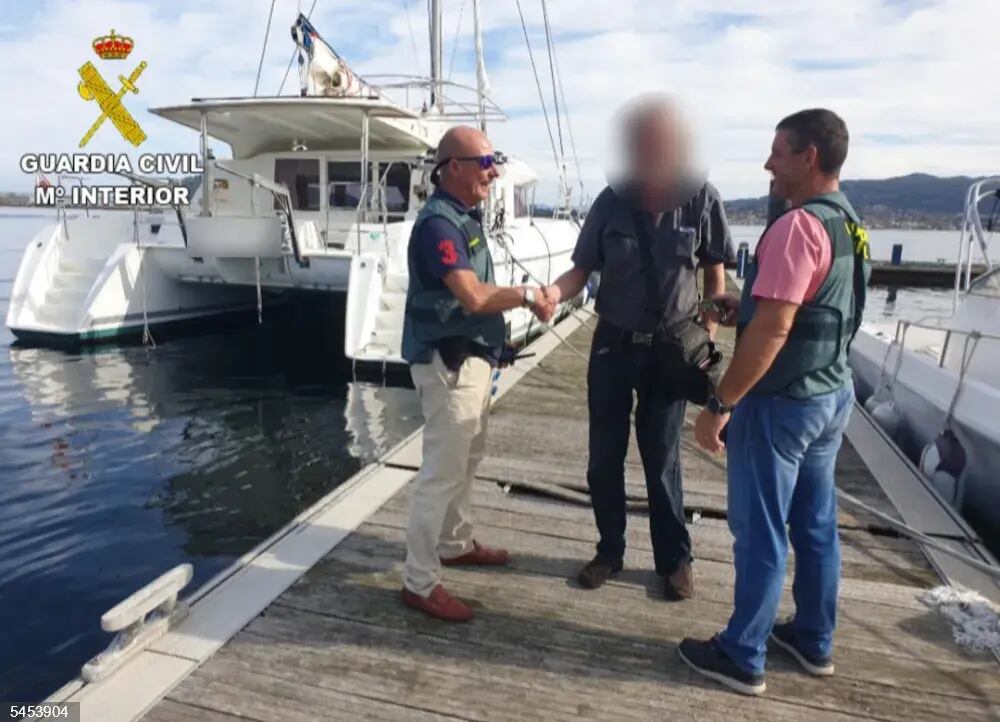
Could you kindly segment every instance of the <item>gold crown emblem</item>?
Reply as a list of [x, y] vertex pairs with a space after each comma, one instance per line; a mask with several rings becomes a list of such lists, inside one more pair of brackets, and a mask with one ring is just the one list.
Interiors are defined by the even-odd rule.
[[130, 53], [134, 46], [134, 41], [130, 37], [118, 35], [112, 29], [109, 35], [97, 37], [92, 44], [94, 50], [100, 58], [107, 60], [116, 60], [125, 59]]

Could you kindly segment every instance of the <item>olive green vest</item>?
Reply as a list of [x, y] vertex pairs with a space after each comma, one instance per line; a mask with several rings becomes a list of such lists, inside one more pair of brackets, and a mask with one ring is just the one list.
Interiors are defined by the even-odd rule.
[[423, 223], [430, 217], [442, 217], [458, 229], [460, 237], [455, 242], [464, 243], [472, 268], [479, 280], [485, 283], [494, 283], [493, 264], [481, 225], [472, 215], [463, 212], [448, 200], [435, 193], [430, 198], [420, 212], [411, 232], [408, 254], [409, 282], [405, 310], [402, 346], [402, 357], [411, 364], [430, 363], [436, 343], [445, 338], [464, 337], [485, 348], [500, 348], [506, 340], [506, 324], [502, 313], [490, 314], [467, 314], [453, 293], [446, 288], [432, 288], [425, 286], [417, 269], [415, 254], [415, 239], [419, 238]]
[[[852, 382], [852, 376], [848, 361], [849, 346], [861, 322], [865, 300], [865, 291], [870, 274], [868, 238], [855, 211], [843, 194], [838, 191], [811, 198], [800, 207], [821, 221], [831, 242], [832, 251], [830, 271], [812, 300], [805, 302], [799, 309], [785, 344], [764, 376], [749, 393], [805, 398], [836, 390]], [[756, 253], [744, 281], [737, 330], [738, 336], [750, 321], [756, 307], [752, 289], [759, 268]]]

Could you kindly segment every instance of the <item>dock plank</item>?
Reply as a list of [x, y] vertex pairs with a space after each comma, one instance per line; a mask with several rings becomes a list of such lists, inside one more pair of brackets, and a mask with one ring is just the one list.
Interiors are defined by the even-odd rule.
[[[684, 635], [710, 636], [726, 622], [732, 603], [732, 543], [726, 524], [725, 460], [704, 454], [692, 441], [690, 423], [696, 410], [690, 409], [682, 447], [687, 511], [702, 515], [691, 525], [697, 580], [696, 598], [680, 604], [665, 601], [653, 571], [641, 467], [633, 439], [626, 464], [630, 505], [626, 569], [600, 590], [581, 590], [572, 578], [592, 553], [597, 536], [586, 492], [586, 442], [585, 363], [561, 346], [529, 373], [494, 407], [487, 453], [474, 491], [474, 512], [481, 539], [511, 549], [512, 563], [504, 569], [445, 569], [447, 587], [476, 607], [478, 617], [468, 625], [445, 625], [403, 608], [399, 600], [409, 484], [381, 507], [153, 709], [146, 719], [168, 722], [196, 719], [579, 720], [697, 719], [701, 720], [1000, 719], [1000, 670], [993, 655], [959, 648], [947, 624], [919, 602], [919, 594], [938, 580], [917, 546], [893, 534], [873, 515], [840, 508], [843, 570], [836, 649], [837, 675], [822, 679], [808, 677], [780, 652], [769, 654], [766, 697], [747, 700], [697, 677], [677, 658], [676, 645]], [[838, 458], [837, 485], [894, 517], [895, 511], [852, 447], [846, 443]], [[585, 324], [569, 340], [586, 353], [591, 329]], [[557, 501], [538, 492], [554, 489], [569, 493], [576, 501]], [[791, 611], [790, 572], [784, 589], [783, 612]]]

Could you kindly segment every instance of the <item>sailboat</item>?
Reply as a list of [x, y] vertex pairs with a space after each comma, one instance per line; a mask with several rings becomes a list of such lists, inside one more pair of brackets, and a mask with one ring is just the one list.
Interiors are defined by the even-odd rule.
[[[74, 215], [59, 205], [56, 220], [29, 241], [13, 285], [6, 323], [21, 341], [75, 342], [140, 333], [150, 336], [157, 325], [256, 308], [260, 316], [268, 292], [309, 292], [305, 302], [323, 304], [333, 295], [346, 299], [344, 353], [358, 363], [398, 364], [407, 281], [406, 249], [413, 221], [432, 189], [429, 180], [436, 144], [446, 130], [459, 122], [485, 127], [506, 117], [487, 93], [478, 0], [474, 4], [478, 66], [476, 89], [445, 81], [442, 72], [441, 1], [430, 1], [431, 77], [361, 78], [325, 41], [306, 16], [300, 14], [291, 30], [299, 58], [299, 95], [209, 98], [149, 110], [156, 115], [199, 132], [202, 174], [190, 207], [150, 208]], [[548, 283], [569, 267], [579, 224], [563, 191], [553, 217], [534, 217], [533, 200], [539, 177], [526, 162], [511, 154], [483, 209], [498, 284]], [[517, 343], [539, 328], [527, 308], [506, 313], [510, 339]], [[128, 174], [130, 184], [163, 185], [174, 181]], [[214, 140], [230, 146], [232, 159], [215, 158]]]

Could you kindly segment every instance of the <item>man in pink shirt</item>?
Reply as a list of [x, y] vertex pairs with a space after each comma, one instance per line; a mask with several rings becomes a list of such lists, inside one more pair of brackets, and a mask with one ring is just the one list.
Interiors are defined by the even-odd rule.
[[[735, 607], [726, 629], [708, 641], [685, 639], [678, 648], [682, 659], [698, 672], [744, 694], [763, 694], [767, 639], [788, 652], [813, 676], [833, 674], [832, 645], [840, 571], [834, 465], [853, 401], [853, 381], [847, 361], [848, 347], [861, 321], [868, 276], [867, 239], [854, 208], [839, 190], [839, 173], [848, 151], [848, 134], [844, 122], [830, 110], [816, 109], [796, 113], [779, 122], [766, 168], [774, 175], [773, 192], [792, 206], [765, 229], [745, 281], [742, 299], [721, 297], [723, 324], [736, 325], [738, 338], [732, 362], [695, 423], [697, 443], [711, 452], [727, 451], [728, 524], [734, 537]], [[786, 566], [789, 538], [795, 550], [794, 616], [784, 623], [776, 623]]]

